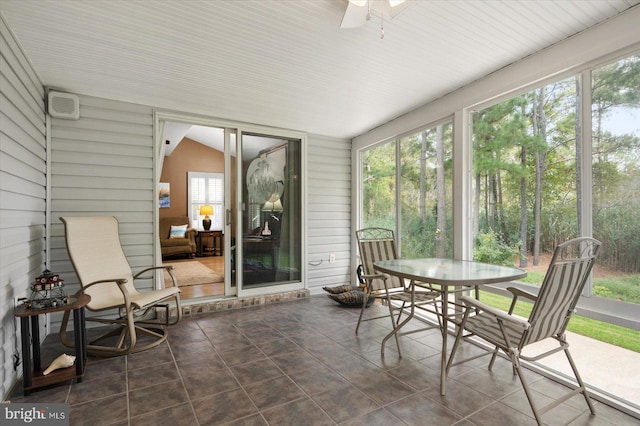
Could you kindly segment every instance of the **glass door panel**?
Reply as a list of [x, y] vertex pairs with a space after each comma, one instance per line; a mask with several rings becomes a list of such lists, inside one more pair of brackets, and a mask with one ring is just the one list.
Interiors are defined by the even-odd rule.
[[302, 259], [301, 184], [300, 174], [301, 168], [301, 141], [297, 139], [290, 139], [258, 134], [241, 133], [241, 141], [242, 181], [241, 185], [242, 199], [241, 229], [237, 236], [241, 241], [234, 246], [240, 247], [235, 259], [237, 273], [241, 276], [241, 290], [254, 289], [301, 282]]
[[222, 220], [224, 224], [225, 235], [224, 242], [224, 253], [231, 254], [225, 256], [225, 270], [232, 272], [225, 275], [225, 297], [237, 295], [237, 277], [234, 266], [235, 250], [235, 238], [236, 226], [232, 212], [237, 204], [236, 185], [237, 149], [237, 129], [226, 128], [224, 133], [225, 167], [225, 192], [231, 195], [225, 199], [224, 211]]

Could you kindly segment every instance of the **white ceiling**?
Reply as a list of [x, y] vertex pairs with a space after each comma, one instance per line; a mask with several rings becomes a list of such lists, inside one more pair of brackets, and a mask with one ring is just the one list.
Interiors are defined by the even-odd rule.
[[635, 6], [640, 0], [487, 1], [431, 1], [412, 0], [402, 13], [384, 24], [385, 39], [380, 38], [380, 20], [376, 17], [358, 29], [339, 29], [347, 3], [343, 0], [246, 0], [242, 1], [118, 0], [1, 0], [0, 10], [45, 85], [71, 92], [233, 120], [303, 131], [321, 135], [352, 138], [505, 66]]
[[[165, 146], [165, 156], [170, 156], [182, 141], [185, 137], [219, 151], [224, 152], [224, 129], [222, 128], [203, 126], [177, 122], [166, 122], [164, 132]], [[287, 142], [282, 139], [275, 139], [264, 136], [250, 135], [244, 134], [242, 146], [243, 154], [243, 158], [254, 158], [262, 151], [270, 147], [279, 145]], [[236, 132], [231, 132], [230, 139], [231, 150], [230, 154], [233, 158], [236, 154]]]

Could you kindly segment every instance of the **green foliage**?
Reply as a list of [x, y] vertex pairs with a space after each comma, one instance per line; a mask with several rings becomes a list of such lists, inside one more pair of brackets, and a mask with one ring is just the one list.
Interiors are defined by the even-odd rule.
[[[473, 170], [476, 189], [474, 202], [476, 227], [482, 231], [492, 230], [506, 246], [524, 247], [529, 253], [533, 253], [535, 243], [539, 242], [539, 254], [552, 251], [557, 244], [580, 234], [579, 223], [580, 210], [578, 190], [585, 186], [578, 175], [582, 152], [575, 149], [579, 126], [577, 82], [574, 77], [549, 84], [476, 112], [473, 119]], [[632, 120], [636, 119], [640, 105], [640, 55], [636, 54], [597, 69], [593, 73], [593, 110], [592, 183], [593, 203], [593, 235], [604, 243], [599, 262], [612, 269], [627, 272], [640, 272], [640, 163], [640, 137], [639, 132], [624, 134], [608, 118], [624, 114]], [[521, 235], [521, 227], [525, 227], [525, 236]]]
[[518, 254], [518, 248], [508, 245], [499, 239], [493, 231], [489, 231], [489, 232], [477, 234], [474, 252], [474, 260], [482, 262], [500, 265], [505, 265], [509, 266], [513, 265], [513, 260]]
[[[403, 216], [402, 229], [402, 249], [401, 247], [402, 257], [409, 258], [432, 257], [437, 256], [436, 251], [436, 245], [442, 243], [436, 237], [437, 226], [435, 217], [430, 215], [424, 221], [416, 215], [411, 216]], [[447, 218], [447, 229], [444, 233], [445, 236], [452, 236], [451, 219]], [[452, 244], [447, 244], [447, 251], [444, 257], [453, 257]]]
[[[593, 283], [593, 295], [615, 300], [623, 301], [640, 305], [640, 274], [632, 274], [634, 275], [616, 276], [609, 276], [594, 278]], [[545, 272], [535, 271], [529, 271], [526, 278], [519, 280], [527, 284], [541, 285], [545, 276]]]
[[634, 275], [620, 276], [608, 276], [594, 279], [594, 293], [597, 291], [602, 293], [597, 295], [611, 299], [640, 304], [640, 274], [632, 274]]
[[598, 285], [597, 285], [593, 287], [593, 294], [597, 296], [604, 297], [610, 297], [612, 293], [610, 289], [604, 286]]
[[[625, 195], [617, 191], [610, 194], [604, 194], [597, 199], [593, 219], [595, 237], [604, 243], [599, 258], [599, 263], [609, 268], [632, 273], [640, 271], [640, 202], [637, 198], [640, 191], [628, 188]], [[640, 175], [636, 178], [640, 179]]]
[[529, 271], [524, 279], [519, 280], [520, 282], [537, 285], [541, 285], [544, 279], [545, 274], [544, 272], [536, 271]]
[[[598, 277], [593, 279], [593, 295], [615, 300], [623, 301], [640, 305], [640, 274], [634, 274], [622, 276], [612, 276]], [[529, 271], [526, 278], [519, 280], [527, 284], [541, 285], [545, 276], [545, 272], [535, 271]]]
[[[363, 198], [363, 203], [362, 207], [364, 219], [364, 223], [368, 226], [374, 226], [373, 224], [381, 220], [386, 223], [396, 215], [395, 210], [396, 203], [395, 196], [395, 143], [387, 143], [371, 149], [364, 154], [362, 178], [363, 182], [362, 194]], [[395, 224], [390, 227], [395, 229]]]

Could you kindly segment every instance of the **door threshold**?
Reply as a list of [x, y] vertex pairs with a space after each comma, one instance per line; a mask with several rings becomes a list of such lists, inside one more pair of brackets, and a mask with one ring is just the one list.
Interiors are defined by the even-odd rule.
[[188, 299], [182, 306], [183, 315], [187, 316], [192, 315], [196, 315], [211, 312], [216, 312], [253, 306], [263, 305], [310, 297], [310, 291], [306, 289], [292, 291], [256, 296], [252, 296], [243, 298], [239, 298], [235, 296], [218, 298], [207, 298], [207, 300], [197, 299]]

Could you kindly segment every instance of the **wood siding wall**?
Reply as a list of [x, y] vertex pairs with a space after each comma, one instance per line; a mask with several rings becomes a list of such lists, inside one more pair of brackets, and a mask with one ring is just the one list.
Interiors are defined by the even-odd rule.
[[14, 355], [20, 353], [20, 338], [13, 312], [15, 298], [29, 296], [29, 284], [45, 269], [45, 211], [46, 189], [46, 133], [44, 87], [3, 21], [0, 17], [0, 138], [0, 308], [2, 345], [0, 349], [0, 395], [4, 401], [16, 379], [21, 375], [21, 368], [14, 370]]

